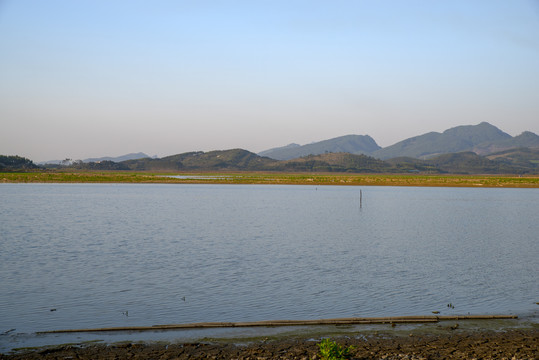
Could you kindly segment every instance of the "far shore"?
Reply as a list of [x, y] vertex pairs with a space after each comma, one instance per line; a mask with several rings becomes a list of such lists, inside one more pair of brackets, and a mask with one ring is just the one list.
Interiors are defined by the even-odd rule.
[[290, 173], [248, 172], [190, 173], [128, 172], [109, 172], [105, 171], [95, 172], [86, 171], [82, 172], [6, 172], [0, 173], [0, 183], [147, 183], [170, 184], [259, 184], [282, 185], [341, 185], [364, 186], [415, 186], [422, 187], [426, 186], [435, 187], [516, 188], [539, 188], [539, 175], [457, 175], [403, 174], [373, 174], [341, 173]]

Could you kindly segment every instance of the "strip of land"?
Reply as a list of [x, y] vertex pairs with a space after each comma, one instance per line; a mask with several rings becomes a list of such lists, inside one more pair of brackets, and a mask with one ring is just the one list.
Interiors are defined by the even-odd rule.
[[430, 175], [356, 174], [314, 173], [295, 173], [291, 174], [262, 172], [258, 173], [161, 173], [137, 172], [99, 172], [84, 171], [80, 172], [8, 172], [0, 173], [0, 182], [7, 183], [156, 183], [179, 184], [279, 184], [302, 185], [343, 185], [366, 186], [423, 186], [446, 187], [481, 187], [504, 188], [539, 188], [539, 176], [462, 175]]
[[[358, 332], [343, 336], [333, 337], [332, 341], [345, 348], [353, 347], [350, 351], [351, 358], [356, 359], [536, 359], [539, 352], [539, 332], [538, 328], [513, 329], [502, 331], [465, 331], [450, 328], [434, 333], [364, 333]], [[209, 340], [185, 343], [129, 343], [82, 345], [74, 344], [36, 349], [28, 349], [5, 355], [0, 354], [0, 360], [41, 359], [223, 359], [321, 359], [318, 345], [321, 339], [288, 337], [275, 339], [260, 339], [242, 343], [234, 342], [218, 342]]]

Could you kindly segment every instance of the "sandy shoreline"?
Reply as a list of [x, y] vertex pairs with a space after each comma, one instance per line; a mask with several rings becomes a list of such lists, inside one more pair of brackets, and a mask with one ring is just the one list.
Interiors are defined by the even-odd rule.
[[[331, 337], [331, 339], [344, 346], [355, 346], [351, 353], [353, 359], [517, 359], [536, 359], [539, 352], [539, 327], [508, 329], [502, 331], [486, 330], [463, 330], [447, 328], [447, 331], [435, 333], [421, 332], [395, 332], [353, 333]], [[319, 359], [317, 344], [321, 338], [291, 337], [260, 339], [244, 343], [228, 341], [202, 341], [182, 343], [136, 343], [126, 342], [107, 345], [103, 344], [83, 345], [62, 345], [31, 350], [8, 354], [0, 354], [0, 359], [156, 359]]]

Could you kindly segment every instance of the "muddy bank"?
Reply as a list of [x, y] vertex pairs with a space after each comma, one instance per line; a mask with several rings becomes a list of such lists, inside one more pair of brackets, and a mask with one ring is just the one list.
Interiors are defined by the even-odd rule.
[[[351, 353], [354, 359], [520, 359], [537, 359], [539, 351], [539, 328], [530, 329], [514, 329], [503, 331], [464, 331], [456, 330], [441, 334], [416, 334], [400, 335], [384, 333], [373, 333], [366, 335], [359, 333], [331, 338], [343, 346], [355, 346]], [[108, 345], [100, 344], [83, 346], [77, 345], [66, 345], [10, 354], [0, 354], [0, 359], [152, 359], [319, 359], [317, 343], [321, 339], [291, 338], [281, 338], [279, 339], [264, 339], [244, 344], [236, 344], [229, 342], [207, 342], [158, 344], [125, 343]]]

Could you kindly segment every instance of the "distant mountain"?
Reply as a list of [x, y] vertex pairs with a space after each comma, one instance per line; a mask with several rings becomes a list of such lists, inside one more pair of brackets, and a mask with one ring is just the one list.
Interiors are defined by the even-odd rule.
[[116, 157], [110, 157], [90, 158], [82, 160], [84, 163], [95, 162], [107, 161], [120, 162], [128, 160], [147, 158], [149, 158], [149, 156], [144, 153], [140, 152], [138, 153], [132, 153]]
[[128, 160], [145, 158], [149, 157], [149, 156], [141, 152], [137, 153], [132, 153], [116, 157], [107, 157], [93, 158], [89, 158], [82, 160], [64, 159], [66, 160], [51, 160], [38, 163], [43, 165], [48, 164], [54, 164], [58, 165], [63, 164], [70, 164], [74, 162], [82, 161], [83, 163], [98, 162], [107, 161], [120, 162]]
[[300, 145], [295, 143], [291, 143], [291, 144], [285, 146], [269, 149], [258, 153], [258, 155], [263, 156], [271, 157], [272, 154], [275, 153], [285, 152], [292, 149], [296, 149], [302, 146]]
[[489, 144], [506, 141], [513, 139], [510, 135], [502, 131], [496, 127], [486, 122], [483, 122], [477, 125], [458, 126], [447, 130], [442, 133], [432, 132], [404, 140], [385, 148], [373, 152], [372, 156], [382, 159], [387, 159], [401, 156], [426, 159], [442, 154], [468, 151], [472, 151], [475, 147], [480, 145], [485, 146]]
[[66, 160], [50, 160], [38, 162], [39, 165], [56, 165], [65, 164], [69, 163], [69, 165], [72, 161], [70, 158], [68, 162], [66, 158]]
[[348, 135], [305, 145], [291, 144], [283, 147], [267, 150], [259, 153], [259, 155], [278, 160], [288, 160], [298, 158], [309, 155], [317, 155], [327, 153], [347, 152], [353, 154], [370, 154], [374, 151], [381, 149], [371, 137], [367, 135]]
[[405, 157], [423, 159], [428, 159], [444, 154], [466, 152], [472, 151], [480, 155], [484, 155], [509, 149], [518, 148], [539, 148], [539, 136], [531, 132], [527, 131], [517, 136], [513, 137], [487, 122], [483, 122], [477, 125], [466, 125], [454, 127], [446, 130], [442, 133], [432, 132], [406, 139], [388, 147], [380, 148], [369, 135], [348, 135], [305, 145], [300, 145], [293, 143], [283, 147], [274, 148], [260, 152], [259, 155], [278, 160], [290, 160], [312, 155], [345, 152], [353, 154], [362, 154], [369, 155], [382, 160]]

